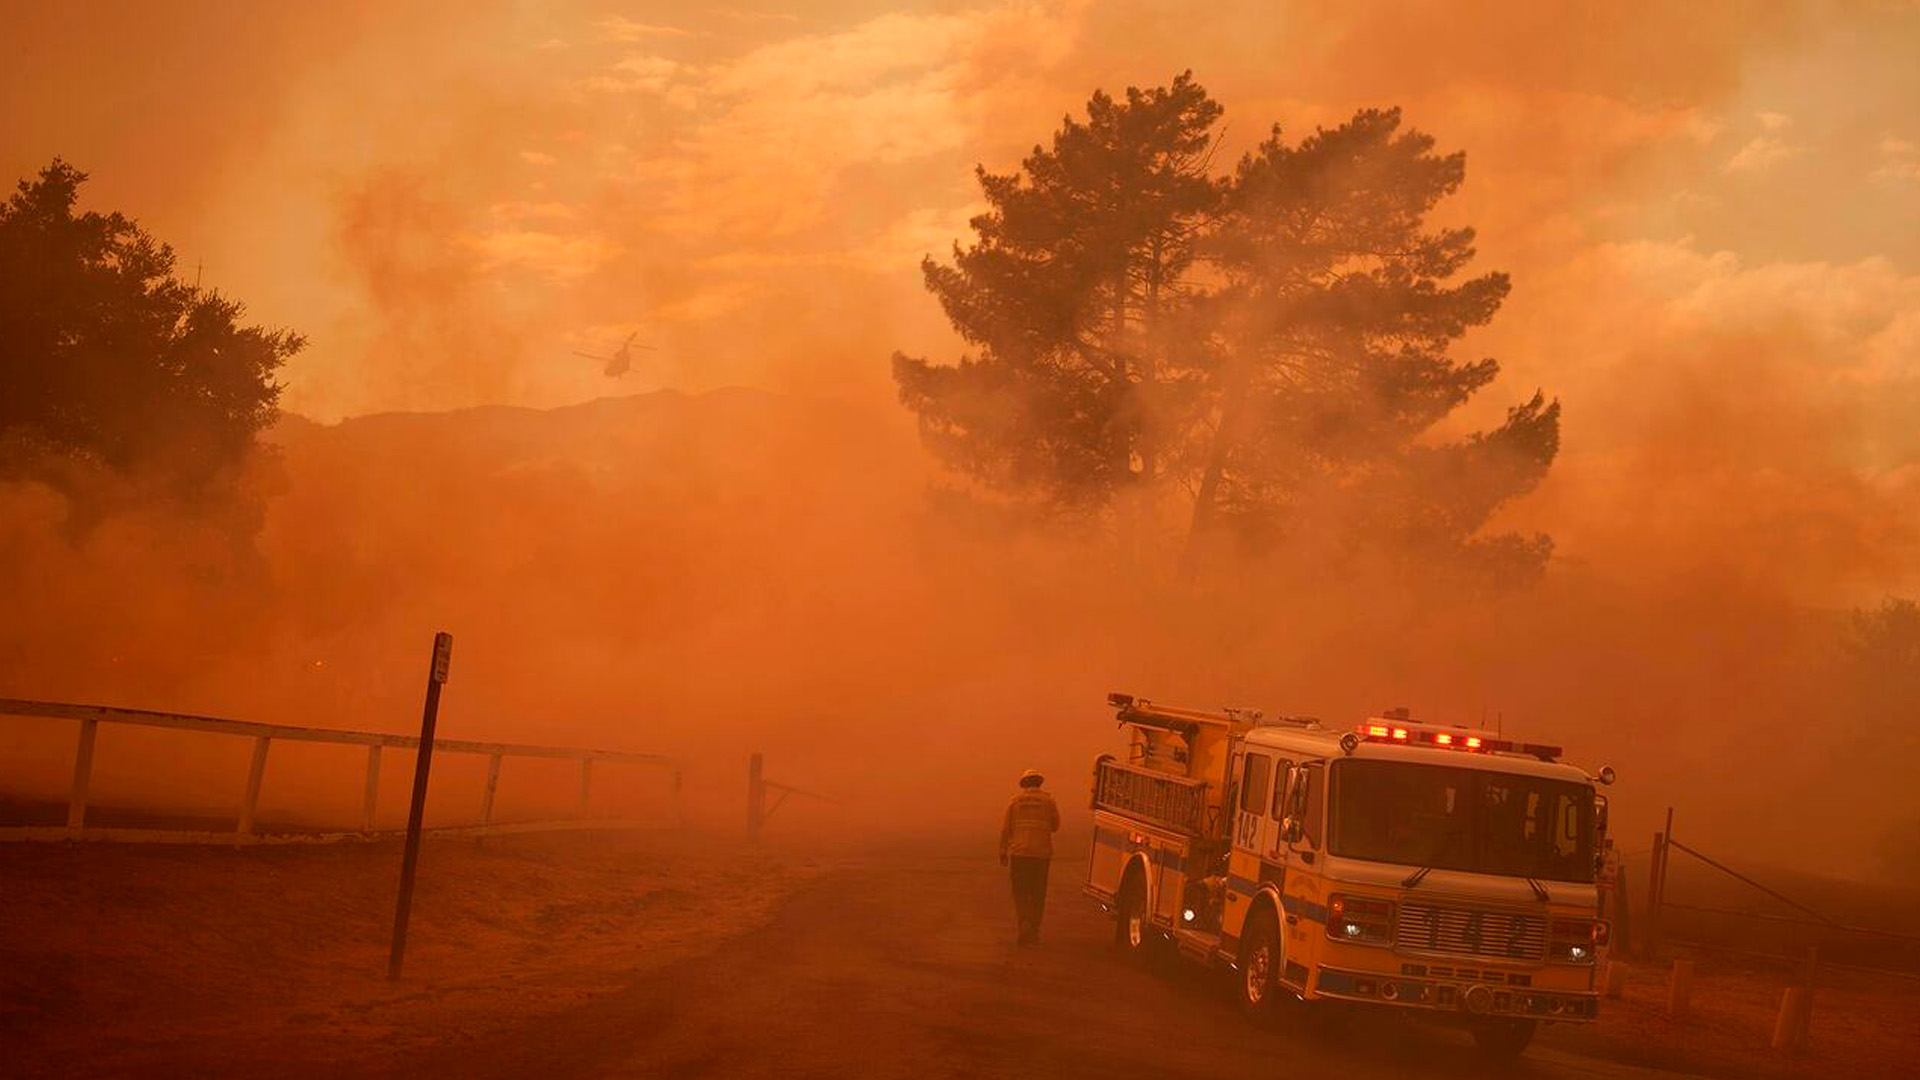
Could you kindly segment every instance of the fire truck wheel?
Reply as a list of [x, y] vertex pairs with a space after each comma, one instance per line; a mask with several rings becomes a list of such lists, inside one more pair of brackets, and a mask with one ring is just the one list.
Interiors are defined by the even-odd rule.
[[1520, 1055], [1530, 1043], [1537, 1028], [1536, 1021], [1499, 1018], [1477, 1021], [1472, 1028], [1472, 1034], [1481, 1052], [1488, 1057], [1501, 1060], [1511, 1059]]
[[1148, 956], [1154, 932], [1149, 921], [1145, 891], [1137, 877], [1130, 875], [1116, 905], [1115, 945], [1126, 957], [1143, 963]]
[[1239, 998], [1242, 1009], [1249, 1017], [1264, 1018], [1272, 1014], [1279, 996], [1278, 977], [1283, 959], [1282, 945], [1277, 926], [1270, 913], [1263, 913], [1252, 921], [1242, 943], [1239, 967]]

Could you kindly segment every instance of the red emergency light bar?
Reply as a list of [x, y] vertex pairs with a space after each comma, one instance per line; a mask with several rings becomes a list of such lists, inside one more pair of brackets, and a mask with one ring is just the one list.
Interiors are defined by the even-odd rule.
[[1368, 741], [1432, 746], [1450, 749], [1495, 753], [1520, 753], [1548, 761], [1558, 759], [1563, 752], [1562, 748], [1543, 744], [1521, 743], [1473, 732], [1469, 729], [1449, 728], [1416, 724], [1398, 720], [1371, 720], [1359, 727], [1359, 734]]

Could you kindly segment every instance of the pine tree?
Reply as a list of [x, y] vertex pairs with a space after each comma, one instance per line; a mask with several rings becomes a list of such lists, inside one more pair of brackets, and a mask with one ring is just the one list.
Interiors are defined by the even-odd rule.
[[1451, 284], [1475, 254], [1471, 228], [1428, 230], [1424, 219], [1464, 178], [1464, 154], [1437, 155], [1432, 137], [1402, 127], [1398, 110], [1363, 110], [1346, 123], [1288, 146], [1278, 130], [1240, 162], [1206, 250], [1225, 282], [1209, 300], [1221, 360], [1210, 374], [1209, 416], [1195, 428], [1198, 479], [1183, 563], [1189, 575], [1225, 517], [1243, 532], [1272, 536], [1310, 527], [1336, 534], [1332, 546], [1378, 547], [1442, 555], [1465, 554], [1518, 562], [1508, 570], [1524, 573], [1545, 560], [1545, 539], [1472, 540], [1499, 504], [1537, 484], [1557, 451], [1559, 406], [1538, 395], [1512, 411], [1502, 428], [1455, 445], [1423, 446], [1416, 440], [1498, 376], [1497, 361], [1455, 362], [1449, 351], [1464, 333], [1491, 320], [1510, 288], [1506, 274], [1490, 273]]
[[1036, 147], [1016, 174], [976, 173], [989, 210], [971, 221], [978, 238], [969, 248], [955, 246], [951, 265], [926, 259], [924, 278], [961, 337], [978, 352], [948, 367], [896, 354], [893, 369], [904, 403], [918, 414], [925, 437], [947, 459], [974, 478], [1004, 489], [1037, 491], [1060, 504], [1081, 509], [1110, 506], [1158, 474], [1171, 369], [1167, 356], [1194, 288], [1188, 279], [1197, 238], [1219, 202], [1221, 187], [1208, 173], [1213, 127], [1222, 110], [1187, 73], [1163, 89], [1128, 90], [1123, 101], [1096, 92], [1084, 122], [1068, 116], [1048, 147]]
[[989, 488], [1066, 510], [1113, 512], [1125, 553], [1139, 507], [1176, 494], [1188, 497], [1181, 568], [1192, 576], [1208, 551], [1225, 548], [1383, 554], [1424, 566], [1447, 564], [1507, 582], [1539, 572], [1552, 549], [1548, 538], [1482, 534], [1495, 509], [1538, 484], [1558, 450], [1559, 405], [1536, 393], [1496, 429], [1447, 444], [1430, 440], [1431, 428], [1496, 379], [1497, 361], [1452, 359], [1460, 337], [1494, 317], [1510, 286], [1500, 272], [1459, 279], [1474, 254], [1472, 229], [1429, 229], [1425, 219], [1464, 179], [1464, 155], [1439, 155], [1430, 136], [1402, 128], [1399, 110], [1368, 110], [1290, 146], [1277, 128], [1226, 177], [1210, 169], [1220, 108], [1186, 73], [1158, 90], [1129, 89], [1123, 102], [1096, 92], [1084, 122], [1071, 118], [1012, 175], [977, 172], [990, 209], [972, 221], [976, 242], [954, 251], [952, 264], [924, 261], [925, 281], [972, 352], [950, 367], [895, 354], [894, 376], [930, 447], [963, 473]]

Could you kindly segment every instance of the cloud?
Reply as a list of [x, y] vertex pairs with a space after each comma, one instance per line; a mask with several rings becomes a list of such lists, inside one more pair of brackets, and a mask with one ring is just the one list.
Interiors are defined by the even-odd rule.
[[577, 278], [595, 271], [617, 252], [617, 245], [608, 238], [596, 234], [568, 235], [533, 229], [505, 229], [474, 236], [469, 243], [485, 256], [479, 267], [483, 273], [509, 268], [526, 268], [557, 278]]
[[552, 155], [536, 151], [523, 151], [518, 152], [520, 159], [526, 164], [537, 167], [545, 167], [553, 165], [557, 160]]
[[1754, 174], [1768, 171], [1776, 165], [1804, 152], [1804, 147], [1792, 144], [1783, 133], [1793, 124], [1791, 116], [1778, 112], [1764, 111], [1757, 114], [1763, 133], [1756, 136], [1740, 147], [1723, 165], [1723, 172]]
[[658, 37], [692, 37], [692, 31], [675, 26], [642, 23], [617, 15], [610, 15], [599, 20], [596, 25], [602, 40], [615, 42], [630, 43]]
[[1720, 334], [1770, 334], [1799, 343], [1803, 363], [1868, 381], [1920, 378], [1920, 354], [1902, 355], [1920, 325], [1920, 274], [1905, 273], [1886, 257], [1870, 257], [1851, 262], [1776, 260], [1750, 264], [1732, 251], [1701, 251], [1689, 240], [1673, 242], [1640, 241], [1603, 245], [1599, 251], [1649, 294], [1660, 297], [1660, 312], [1680, 327]]
[[532, 220], [572, 220], [578, 217], [578, 209], [568, 204], [554, 201], [537, 202], [520, 200], [511, 200], [492, 204], [489, 208], [490, 214], [497, 220], [512, 222]]
[[953, 243], [969, 236], [969, 220], [986, 209], [985, 204], [971, 204], [963, 207], [944, 209], [918, 208], [891, 222], [884, 231], [866, 243], [846, 248], [779, 251], [731, 251], [703, 258], [696, 264], [704, 269], [731, 272], [746, 271], [757, 272], [811, 268], [836, 267], [880, 274], [915, 265], [926, 255], [943, 255]]
[[1781, 162], [1801, 154], [1803, 149], [1774, 136], [1764, 135], [1754, 138], [1740, 148], [1723, 166], [1724, 171], [1731, 173], [1756, 173], [1765, 172]]
[[613, 93], [638, 93], [667, 95], [677, 104], [690, 108], [695, 101], [695, 95], [687, 80], [697, 79], [698, 71], [672, 59], [657, 55], [636, 53], [622, 57], [603, 72], [580, 80], [578, 85], [586, 90]]
[[773, 11], [769, 12], [747, 10], [735, 8], [716, 7], [707, 9], [707, 13], [716, 17], [740, 22], [785, 23], [798, 23], [799, 16], [790, 12]]
[[1881, 141], [1878, 147], [1879, 164], [1870, 172], [1869, 177], [1874, 182], [1886, 184], [1920, 183], [1920, 146], [1911, 141], [1888, 134]]
[[755, 48], [727, 62], [702, 70], [692, 88], [703, 104], [699, 125], [676, 140], [670, 162], [636, 162], [640, 174], [664, 181], [662, 227], [681, 234], [731, 237], [792, 235], [822, 222], [841, 178], [854, 169], [902, 165], [965, 148], [977, 135], [985, 99], [998, 81], [1045, 68], [1063, 58], [1077, 33], [1077, 5], [1059, 9], [1031, 6], [931, 15], [886, 14], [840, 31], [796, 37]]

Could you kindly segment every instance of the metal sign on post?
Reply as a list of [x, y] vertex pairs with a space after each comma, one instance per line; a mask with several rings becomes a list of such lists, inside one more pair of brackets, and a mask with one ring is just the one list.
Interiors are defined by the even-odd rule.
[[447, 682], [450, 663], [451, 645], [451, 635], [446, 632], [438, 632], [435, 638], [430, 675], [431, 683], [443, 684]]
[[447, 681], [451, 649], [451, 635], [444, 631], [436, 634], [427, 686], [397, 904], [389, 967], [389, 980], [398, 980], [402, 968], [427, 790], [441, 687]]

